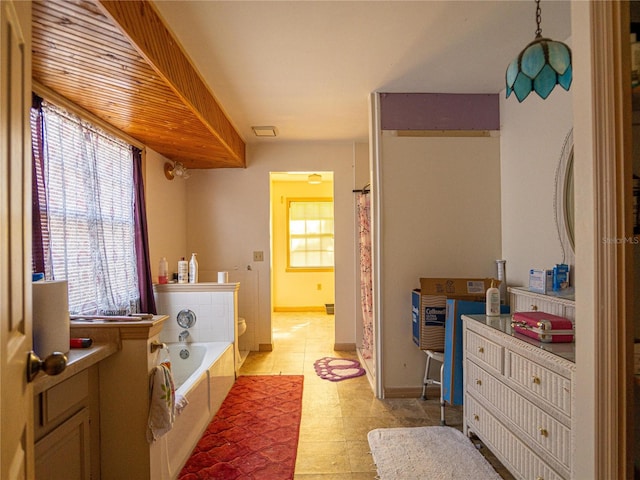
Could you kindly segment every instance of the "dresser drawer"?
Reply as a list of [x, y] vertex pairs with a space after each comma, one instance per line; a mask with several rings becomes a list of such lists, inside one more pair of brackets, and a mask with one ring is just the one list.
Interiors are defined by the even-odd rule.
[[563, 480], [562, 476], [555, 471], [543, 461], [525, 444], [485, 409], [480, 402], [476, 400], [472, 394], [465, 394], [465, 414], [467, 421], [467, 427], [469, 431], [476, 434], [516, 476], [525, 479], [548, 480]]
[[572, 458], [570, 429], [555, 419], [495, 378], [478, 366], [471, 362], [467, 362], [467, 389], [477, 398], [486, 402], [503, 415], [512, 423], [516, 425], [530, 437], [529, 446], [545, 451], [565, 467], [567, 476], [571, 469]]
[[572, 395], [571, 390], [571, 380], [548, 369], [514, 352], [509, 351], [506, 371], [504, 372], [506, 379], [524, 388], [528, 395], [530, 395], [529, 400], [544, 408], [544, 403], [550, 404], [558, 409], [570, 418], [572, 414], [571, 399]]
[[473, 358], [478, 363], [482, 364], [493, 370], [500, 375], [503, 373], [504, 357], [504, 348], [496, 343], [471, 330], [466, 329], [466, 341], [465, 345], [467, 355]]

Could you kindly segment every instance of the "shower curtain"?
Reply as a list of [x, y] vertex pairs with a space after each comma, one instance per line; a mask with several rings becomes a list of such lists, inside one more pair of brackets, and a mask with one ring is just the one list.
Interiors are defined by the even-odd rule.
[[362, 357], [368, 359], [373, 357], [373, 324], [372, 305], [371, 242], [371, 232], [370, 197], [367, 192], [358, 193], [357, 207], [358, 211], [359, 235], [360, 265], [361, 296], [363, 319], [363, 326]]

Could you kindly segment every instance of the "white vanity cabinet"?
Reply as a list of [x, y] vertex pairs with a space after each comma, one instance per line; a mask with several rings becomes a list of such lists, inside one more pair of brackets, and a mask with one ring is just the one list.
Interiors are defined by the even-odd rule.
[[482, 315], [464, 315], [464, 377], [465, 387], [464, 410], [464, 433], [477, 435], [511, 472], [516, 478], [535, 480], [572, 479], [575, 442], [573, 424], [574, 398], [575, 344], [544, 344], [514, 333], [511, 329], [511, 316], [489, 317]]

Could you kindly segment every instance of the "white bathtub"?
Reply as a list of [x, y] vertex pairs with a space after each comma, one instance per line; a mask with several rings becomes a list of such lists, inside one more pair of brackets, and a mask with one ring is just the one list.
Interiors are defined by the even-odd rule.
[[[181, 413], [177, 416], [172, 429], [165, 435], [151, 445], [151, 478], [161, 480], [170, 480], [176, 478], [208, 425], [224, 400], [235, 380], [235, 372], [233, 344], [226, 342], [210, 342], [206, 343], [167, 343], [170, 354], [172, 371], [176, 388], [176, 395], [182, 395], [187, 399], [188, 403]], [[179, 353], [184, 350], [188, 352], [188, 358], [182, 359]]]

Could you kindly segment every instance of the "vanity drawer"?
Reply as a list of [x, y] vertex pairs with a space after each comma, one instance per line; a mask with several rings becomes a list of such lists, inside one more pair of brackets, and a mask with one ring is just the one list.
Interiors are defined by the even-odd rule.
[[566, 468], [566, 475], [571, 469], [572, 458], [571, 447], [571, 433], [569, 428], [547, 414], [542, 410], [473, 363], [467, 362], [467, 388], [476, 398], [486, 400], [485, 404], [489, 404], [522, 430], [531, 438], [530, 446], [545, 451], [556, 459], [560, 464]]
[[466, 338], [465, 347], [468, 355], [481, 365], [485, 365], [500, 375], [503, 373], [504, 355], [504, 348], [496, 343], [471, 330], [466, 329]]
[[526, 479], [549, 480], [560, 480], [564, 478], [548, 465], [525, 444], [482, 406], [482, 402], [476, 400], [472, 394], [465, 394], [465, 415], [467, 419], [467, 427], [469, 431], [476, 434], [517, 477]]
[[572, 385], [571, 380], [548, 369], [514, 352], [508, 351], [508, 365], [505, 372], [505, 378], [525, 389], [527, 393], [531, 395], [529, 399], [542, 407], [545, 402], [555, 407], [571, 418], [572, 412], [571, 399], [572, 395], [571, 391]]

